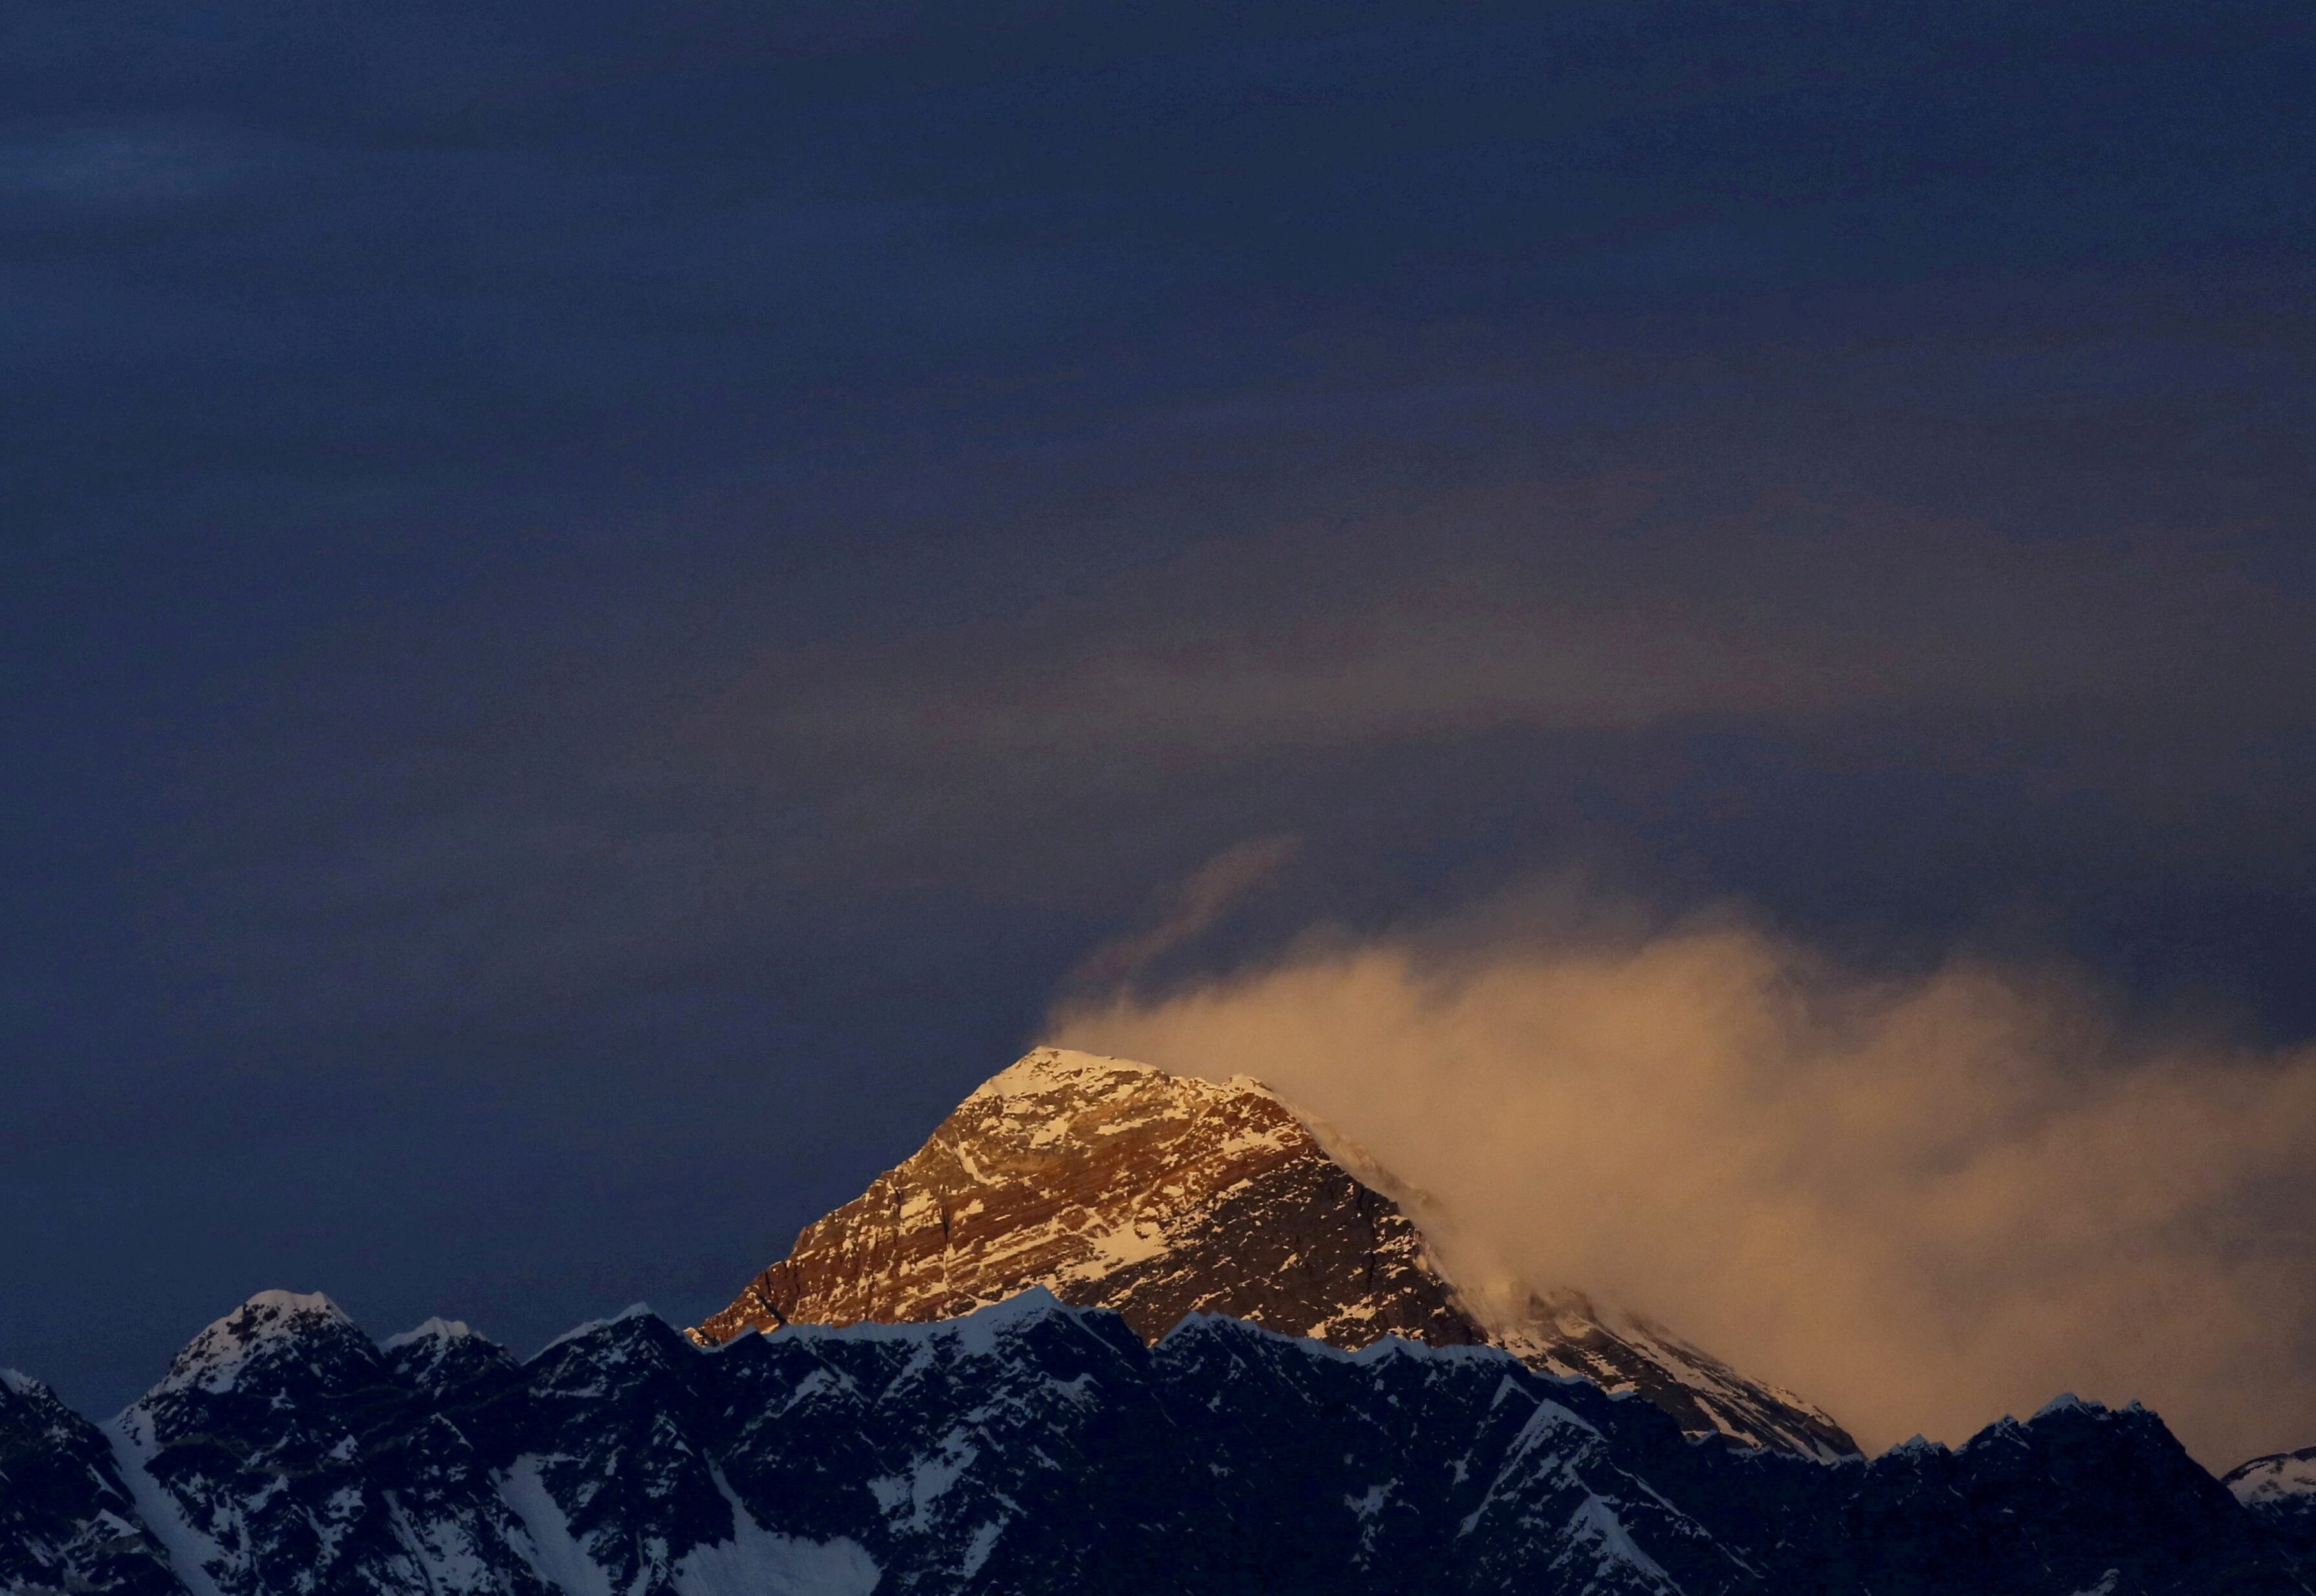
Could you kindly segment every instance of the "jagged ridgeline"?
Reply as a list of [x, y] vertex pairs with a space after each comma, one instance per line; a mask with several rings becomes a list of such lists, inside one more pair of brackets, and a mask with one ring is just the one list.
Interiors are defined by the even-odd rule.
[[[1693, 1404], [1562, 1372], [1543, 1336], [1584, 1334], [1525, 1319], [1532, 1344], [1469, 1315], [1399, 1210], [1325, 1157], [1285, 1107], [1249, 1083], [1213, 1088], [1102, 1060], [1043, 1053], [984, 1087], [918, 1156], [815, 1227], [735, 1308], [788, 1322], [750, 1334], [724, 1315], [689, 1336], [641, 1309], [577, 1329], [526, 1360], [441, 1319], [378, 1344], [325, 1297], [266, 1292], [197, 1335], [155, 1388], [109, 1425], [89, 1422], [24, 1376], [0, 1376], [0, 1590], [167, 1596], [865, 1596], [868, 1592], [1448, 1596], [1448, 1592], [1688, 1596], [2309, 1596], [2316, 1571], [2316, 1453], [2255, 1459], [2221, 1483], [2193, 1462], [2153, 1413], [2061, 1399], [2025, 1422], [2005, 1419], [1956, 1449], [1915, 1440], [1869, 1462], [1803, 1431], [1737, 1445], [1749, 1415], [1715, 1380], [1737, 1377], [1668, 1340], [1629, 1342], [1697, 1390]], [[1230, 1260], [1243, 1278], [1198, 1279], [1200, 1260]], [[950, 1239], [937, 1267], [921, 1238], [927, 1223]], [[1218, 1293], [1245, 1316], [1190, 1312]]]

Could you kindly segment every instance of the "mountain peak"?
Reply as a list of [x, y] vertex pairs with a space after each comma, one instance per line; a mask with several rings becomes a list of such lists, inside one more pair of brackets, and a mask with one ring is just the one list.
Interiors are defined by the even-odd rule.
[[1193, 1311], [1228, 1312], [1288, 1333], [1361, 1344], [1392, 1330], [1445, 1345], [1477, 1338], [1424, 1258], [1421, 1235], [1392, 1203], [1351, 1178], [1275, 1093], [1250, 1080], [1220, 1084], [1129, 1061], [1039, 1048], [982, 1083], [903, 1164], [878, 1177], [860, 1197], [806, 1228], [789, 1255], [758, 1277], [733, 1305], [692, 1333], [706, 1344], [790, 1323], [907, 1322], [953, 1316], [1043, 1285], [1067, 1305], [1112, 1306], [1148, 1342]]
[[333, 1299], [320, 1292], [304, 1293], [281, 1288], [270, 1288], [253, 1293], [236, 1312], [257, 1312], [286, 1315], [313, 1313], [352, 1323], [351, 1319]]
[[1037, 1048], [981, 1083], [966, 1100], [1038, 1096], [1056, 1091], [1104, 1090], [1121, 1081], [1161, 1075], [1165, 1073], [1136, 1062], [1051, 1047]]
[[382, 1351], [389, 1352], [422, 1343], [447, 1342], [474, 1337], [477, 1333], [464, 1321], [447, 1320], [440, 1316], [432, 1316], [407, 1331], [389, 1336], [379, 1343]]
[[1180, 1075], [1136, 1061], [1047, 1046], [1037, 1048], [981, 1083], [966, 1100], [967, 1103], [985, 1100], [1044, 1101], [1058, 1095], [1092, 1100], [1151, 1089], [1198, 1097], [1257, 1096], [1280, 1101], [1268, 1085], [1243, 1074], [1220, 1084], [1197, 1076]]
[[1572, 1291], [1483, 1312], [1448, 1278], [1415, 1223], [1388, 1194], [1398, 1183], [1331, 1132], [1324, 1139], [1269, 1087], [1243, 1075], [1220, 1083], [1104, 1056], [1039, 1047], [978, 1085], [908, 1160], [873, 1181], [862, 1196], [805, 1228], [790, 1253], [753, 1280], [732, 1305], [689, 1333], [703, 1346], [788, 1324], [918, 1322], [956, 1316], [1040, 1287], [1068, 1306], [1112, 1307], [1145, 1342], [1156, 1341], [1191, 1314], [1224, 1314], [1283, 1333], [1357, 1350], [1391, 1334], [1434, 1346], [1496, 1344], [1537, 1368], [1644, 1395], [1693, 1431], [1830, 1458], [1857, 1449], [1833, 1421], [1786, 1393], [1756, 1384], [1652, 1324], [1606, 1315]]
[[603, 1332], [637, 1321], [657, 1318], [648, 1302], [636, 1301], [614, 1314], [582, 1323], [555, 1337], [541, 1349], [542, 1353], [568, 1343], [600, 1335]]
[[253, 1295], [229, 1314], [209, 1324], [178, 1353], [168, 1374], [148, 1396], [195, 1387], [215, 1394], [231, 1390], [245, 1365], [273, 1345], [318, 1333], [361, 1333], [349, 1316], [326, 1295], [269, 1289]]
[[512, 1355], [464, 1322], [436, 1317], [379, 1342], [379, 1350], [396, 1379], [408, 1387], [437, 1395], [479, 1379], [511, 1373], [518, 1365]]
[[2036, 1410], [2028, 1420], [2030, 1423], [2061, 1413], [2075, 1410], [2081, 1410], [2095, 1413], [2102, 1413], [2107, 1411], [2102, 1404], [2087, 1401], [2071, 1391], [2054, 1396]]

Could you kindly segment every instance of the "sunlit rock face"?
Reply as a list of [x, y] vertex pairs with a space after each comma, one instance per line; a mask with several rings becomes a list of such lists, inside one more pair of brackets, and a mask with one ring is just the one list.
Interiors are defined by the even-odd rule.
[[1278, 1331], [1358, 1348], [1390, 1333], [1434, 1344], [1467, 1344], [1483, 1338], [1425, 1257], [1421, 1236], [1394, 1205], [1342, 1171], [1281, 1101], [1252, 1081], [1219, 1085], [1113, 1059], [1041, 1048], [984, 1083], [960, 1105], [912, 1158], [875, 1180], [863, 1195], [805, 1229], [793, 1250], [695, 1333], [705, 1343], [789, 1323], [915, 1322], [950, 1317], [1041, 1285], [1069, 1304], [1112, 1307], [1146, 1341], [1154, 1341], [1190, 1312], [1223, 1312]]
[[1753, 1382], [1646, 1320], [1599, 1306], [1577, 1292], [1534, 1295], [1507, 1310], [1486, 1311], [1458, 1288], [1402, 1208], [1336, 1160], [1294, 1110], [1259, 1083], [1242, 1077], [1220, 1084], [1114, 1058], [1041, 1048], [981, 1085], [905, 1163], [878, 1177], [861, 1196], [804, 1229], [792, 1251], [690, 1333], [705, 1346], [790, 1324], [911, 1323], [954, 1316], [1039, 1285], [1071, 1305], [1110, 1307], [1149, 1342], [1193, 1313], [1216, 1313], [1355, 1351], [1391, 1333], [1433, 1346], [1497, 1344], [1536, 1368], [1643, 1395], [1694, 1432], [1826, 1458], [1855, 1454], [1855, 1442], [1827, 1415], [1789, 1393]]

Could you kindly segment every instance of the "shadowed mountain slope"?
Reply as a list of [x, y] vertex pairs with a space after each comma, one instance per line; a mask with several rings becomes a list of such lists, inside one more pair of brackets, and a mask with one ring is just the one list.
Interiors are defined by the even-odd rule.
[[325, 1297], [263, 1293], [199, 1336], [157, 1386], [110, 1426], [90, 1424], [15, 1376], [0, 1391], [0, 1580], [12, 1596], [2310, 1596], [2290, 1549], [2182, 1450], [2153, 1414], [2062, 1400], [2024, 1422], [2005, 1419], [1956, 1449], [1915, 1442], [1867, 1463], [1699, 1443], [1649, 1403], [1531, 1369], [1501, 1349], [1381, 1340], [1354, 1352], [1218, 1316], [1190, 1316], [1153, 1346], [1109, 1310], [1072, 1307], [1037, 1288], [958, 1319], [915, 1324], [798, 1325], [704, 1350], [645, 1310], [579, 1327], [524, 1363], [450, 1324], [375, 1346]]

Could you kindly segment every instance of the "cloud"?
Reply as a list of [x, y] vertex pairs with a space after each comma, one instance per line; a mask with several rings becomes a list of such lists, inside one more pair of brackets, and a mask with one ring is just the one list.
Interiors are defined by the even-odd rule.
[[1734, 640], [1621, 617], [1495, 610], [1448, 594], [1434, 603], [1394, 600], [1345, 614], [1316, 617], [1279, 635], [1115, 638], [1041, 669], [1011, 662], [978, 679], [924, 683], [905, 696], [866, 686], [805, 706], [788, 724], [800, 736], [900, 744], [937, 726], [951, 745], [996, 757], [1066, 755], [1072, 749], [1120, 747], [1143, 759], [1198, 764], [1261, 748], [1314, 750], [1511, 725], [1553, 727], [1638, 725], [1700, 709], [1778, 709], [1855, 700], [1865, 685]]
[[1130, 979], [1173, 950], [1185, 947], [1217, 923], [1231, 906], [1291, 860], [1301, 850], [1302, 840], [1290, 834], [1256, 839], [1230, 847], [1200, 867], [1175, 891], [1164, 914], [1153, 925], [1108, 942], [1079, 963], [1066, 978], [1070, 984], [1090, 989], [1110, 986]]
[[[1609, 462], [1473, 466], [1473, 479], [1445, 486], [1383, 467], [1304, 508], [1267, 505], [1213, 541], [1189, 543], [1056, 593], [1003, 594], [1010, 607], [804, 647], [771, 647], [714, 711], [726, 740], [805, 750], [831, 769], [892, 762], [915, 771], [1038, 762], [1047, 778], [1174, 775], [1271, 755], [1301, 757], [1496, 733], [1627, 732], [1707, 717], [1792, 725], [1891, 705], [2029, 713], [2125, 701], [2140, 713], [2249, 718], [2294, 728], [2311, 675], [2280, 640], [2299, 636], [2297, 598], [2259, 571], [2229, 528], [2128, 527], [2071, 539], [2016, 538], [1978, 514], [1936, 513], [1855, 482], [1794, 486], [1761, 459], [1667, 464], [1636, 443]], [[1103, 530], [1118, 539], [1183, 506], [1154, 490]], [[1038, 504], [1017, 518], [1042, 525], [1061, 512]]]
[[2259, 1052], [2121, 1019], [2071, 976], [1962, 960], [1912, 978], [1872, 977], [1742, 923], [1697, 922], [1646, 934], [1538, 932], [1501, 914], [1399, 939], [1325, 947], [1171, 995], [1073, 1003], [1054, 1015], [1054, 1039], [1205, 1075], [1256, 1074], [1359, 1143], [1431, 1201], [1424, 1220], [1465, 1274], [1584, 1287], [1659, 1318], [1752, 1372], [1806, 1392], [1878, 1448], [1918, 1431], [1952, 1441], [2062, 1390], [2155, 1405], [2202, 1460], [2217, 1467], [2316, 1437], [2316, 1048]]

